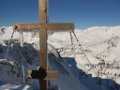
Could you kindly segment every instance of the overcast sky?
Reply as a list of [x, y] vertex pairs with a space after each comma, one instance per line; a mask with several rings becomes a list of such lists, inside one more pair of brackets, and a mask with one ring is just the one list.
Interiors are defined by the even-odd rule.
[[[120, 25], [120, 0], [49, 0], [49, 15], [48, 15], [50, 23], [51, 22], [74, 22], [77, 29], [78, 28], [85, 28], [93, 26], [109, 26]], [[34, 22], [38, 23], [39, 22], [38, 7], [38, 0], [0, 0], [0, 26], [11, 25], [14, 23], [18, 22], [22, 23], [23, 21], [24, 23], [31, 22], [35, 23]]]

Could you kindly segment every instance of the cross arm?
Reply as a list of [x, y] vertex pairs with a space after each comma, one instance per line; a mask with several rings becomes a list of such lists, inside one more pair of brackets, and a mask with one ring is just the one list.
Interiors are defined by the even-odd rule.
[[39, 24], [30, 23], [28, 24], [14, 24], [13, 27], [14, 30], [22, 30], [20, 31], [25, 30], [39, 30]]
[[31, 30], [41, 30], [42, 29], [51, 30], [55, 31], [53, 30], [58, 31], [63, 30], [70, 31], [74, 30], [74, 24], [72, 23], [53, 23], [43, 24], [45, 23], [35, 24], [30, 23], [28, 24], [14, 24], [13, 27], [14, 30], [24, 30], [22, 31], [26, 30], [30, 31]]
[[[28, 70], [28, 77], [31, 79], [39, 79], [41, 76], [42, 75], [44, 74], [37, 70]], [[58, 72], [56, 71], [48, 71], [45, 73], [47, 73], [46, 77], [42, 80], [56, 80], [59, 76]]]

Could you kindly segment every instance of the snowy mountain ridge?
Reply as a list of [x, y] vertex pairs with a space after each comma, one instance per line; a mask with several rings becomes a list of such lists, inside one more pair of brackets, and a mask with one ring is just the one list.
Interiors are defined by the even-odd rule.
[[[50, 83], [49, 89], [52, 90], [106, 90], [120, 90], [120, 86], [119, 85], [120, 79], [119, 75], [120, 73], [119, 66], [120, 56], [119, 58], [120, 42], [120, 26], [116, 26], [112, 27], [92, 27], [85, 30], [75, 30], [75, 34], [77, 37], [79, 41], [78, 42], [73, 34], [72, 33], [73, 45], [71, 44], [71, 40], [70, 33], [67, 32], [53, 33], [50, 32], [48, 39], [48, 48], [49, 56], [48, 54], [49, 62], [49, 69], [55, 70], [59, 71], [60, 76], [58, 80], [52, 81]], [[21, 36], [19, 32], [15, 32], [12, 41], [10, 41], [10, 40], [12, 33], [12, 27], [1, 27], [0, 30], [0, 73], [2, 73], [0, 76], [0, 90], [10, 89], [11, 90], [37, 90], [39, 87], [38, 82], [33, 80], [34, 81], [29, 81], [28, 83], [24, 80], [22, 72], [23, 67], [24, 67], [26, 75], [27, 69], [36, 69], [38, 65], [39, 59], [38, 52], [39, 48], [38, 44], [38, 36], [36, 33], [32, 32], [27, 32], [23, 33], [24, 41], [23, 39], [24, 43], [22, 47], [20, 44], [21, 38], [20, 39]], [[11, 45], [9, 45], [9, 40], [11, 43]]]

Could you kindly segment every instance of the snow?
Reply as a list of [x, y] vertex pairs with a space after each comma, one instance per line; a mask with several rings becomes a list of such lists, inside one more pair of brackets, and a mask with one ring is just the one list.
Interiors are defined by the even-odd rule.
[[[101, 27], [96, 26], [83, 30], [75, 30], [75, 33], [79, 41], [78, 43], [74, 36], [72, 33], [73, 37], [74, 49], [73, 51], [72, 48], [70, 37], [71, 38], [69, 33], [67, 32], [48, 32], [49, 36], [48, 37], [48, 49], [49, 69], [52, 70], [57, 71], [59, 72], [59, 76], [58, 80], [50, 81], [49, 90], [120, 90], [120, 57], [119, 53], [120, 49], [120, 26], [113, 26], [109, 27], [105, 26]], [[39, 90], [39, 85], [37, 80], [33, 80], [27, 81], [27, 77], [26, 77], [28, 68], [29, 69], [37, 69], [39, 66], [39, 40], [37, 32], [36, 33], [32, 32], [24, 32], [23, 35], [23, 39], [24, 43], [22, 47], [20, 43], [21, 39], [21, 37], [20, 32], [15, 32], [13, 37], [11, 40], [12, 31], [13, 33], [12, 27], [7, 27], [3, 26], [5, 27], [0, 27], [0, 81], [0, 90]], [[81, 46], [78, 45], [81, 44]]]

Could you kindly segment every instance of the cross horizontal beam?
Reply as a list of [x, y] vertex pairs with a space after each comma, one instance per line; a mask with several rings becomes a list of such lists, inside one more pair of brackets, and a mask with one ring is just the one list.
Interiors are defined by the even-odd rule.
[[54, 80], [58, 79], [59, 75], [57, 71], [47, 71], [47, 77], [46, 75], [45, 80]]
[[[47, 75], [46, 76], [43, 80], [56, 80], [59, 76], [58, 72], [56, 71], [47, 71]], [[37, 70], [28, 70], [28, 77], [31, 79], [39, 79], [41, 75], [39, 77], [39, 71]], [[33, 75], [32, 77], [32, 73], [35, 72], [35, 76]], [[41, 74], [42, 74], [42, 73], [41, 72]], [[36, 75], [37, 75], [37, 76], [36, 77]]]
[[25, 31], [29, 30], [27, 31], [34, 30], [41, 30], [42, 29], [51, 30], [55, 31], [53, 30], [58, 31], [62, 30], [66, 31], [64, 30], [69, 31], [67, 30], [71, 31], [74, 30], [74, 24], [72, 23], [50, 23], [44, 24], [42, 23], [38, 24], [34, 24], [30, 23], [28, 24], [14, 24], [13, 27], [14, 30], [23, 30], [23, 31], [27, 30]]

